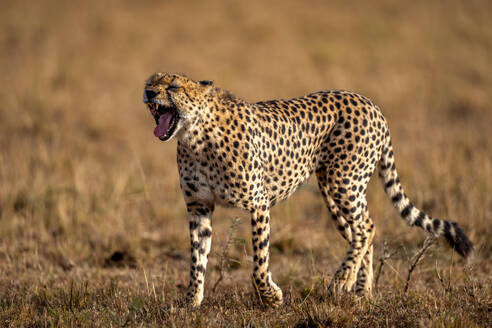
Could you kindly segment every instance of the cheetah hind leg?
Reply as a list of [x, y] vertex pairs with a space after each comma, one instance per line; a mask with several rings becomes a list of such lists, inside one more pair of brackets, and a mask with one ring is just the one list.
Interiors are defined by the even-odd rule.
[[[323, 168], [316, 172], [318, 180], [318, 186], [322, 195], [326, 205], [332, 216], [333, 221], [337, 224], [337, 229], [341, 235], [349, 244], [352, 239], [352, 231], [347, 221], [344, 217], [341, 211], [331, 197], [329, 197], [329, 189], [327, 181], [327, 170]], [[371, 295], [372, 288], [373, 272], [372, 258], [373, 252], [372, 243], [368, 248], [367, 252], [365, 253], [358, 273], [357, 274], [357, 280], [353, 290], [359, 295]]]
[[[370, 244], [367, 251], [364, 255], [360, 268], [357, 274], [357, 278], [356, 283], [352, 290], [359, 296], [366, 296], [370, 297], [372, 292], [373, 274], [373, 246], [374, 245]], [[337, 222], [338, 226], [338, 230], [344, 239], [349, 243], [352, 238], [352, 232], [346, 220], [343, 216], [341, 212], [333, 201], [330, 198], [327, 202], [327, 205], [332, 215], [333, 220]]]
[[[352, 237], [350, 241], [350, 247], [341, 265], [335, 274], [330, 286], [330, 291], [335, 294], [339, 294], [341, 292], [346, 293], [353, 290], [356, 291], [362, 286], [361, 294], [366, 291], [370, 291], [370, 286], [372, 278], [372, 241], [374, 234], [374, 226], [366, 207], [361, 205], [358, 213], [350, 213], [350, 220], [347, 220], [350, 226]], [[359, 281], [359, 287], [357, 287], [356, 281]]]
[[358, 272], [357, 279], [354, 292], [360, 296], [372, 297], [373, 269], [373, 245], [371, 244], [363, 258], [361, 266]]
[[[359, 296], [371, 296], [373, 277], [373, 245], [370, 244], [364, 256], [359, 270], [358, 270], [356, 283], [352, 290]], [[324, 197], [325, 201], [328, 208], [332, 215], [333, 220], [337, 222], [338, 228], [337, 229], [345, 240], [350, 243], [352, 236], [352, 232], [348, 223], [334, 201], [329, 197]], [[374, 236], [375, 229], [373, 226], [372, 233]]]
[[347, 221], [343, 216], [341, 211], [333, 200], [329, 195], [329, 189], [327, 181], [327, 168], [322, 168], [316, 172], [318, 182], [318, 186], [323, 197], [325, 204], [332, 216], [333, 221], [337, 224], [337, 229], [341, 235], [349, 244], [352, 239], [352, 232], [350, 226]]

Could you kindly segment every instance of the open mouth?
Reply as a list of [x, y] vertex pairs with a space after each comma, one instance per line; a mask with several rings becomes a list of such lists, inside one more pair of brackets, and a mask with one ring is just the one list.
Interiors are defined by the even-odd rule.
[[157, 125], [154, 131], [154, 135], [163, 141], [167, 141], [168, 139], [172, 137], [178, 123], [179, 117], [177, 109], [174, 105], [166, 106], [154, 103], [148, 103], [149, 107]]

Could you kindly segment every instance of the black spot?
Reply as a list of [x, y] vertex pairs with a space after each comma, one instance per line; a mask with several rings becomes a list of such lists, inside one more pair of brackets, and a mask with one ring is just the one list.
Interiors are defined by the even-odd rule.
[[434, 232], [437, 231], [440, 225], [440, 220], [438, 219], [434, 219], [433, 222]]
[[197, 192], [198, 192], [198, 188], [193, 184], [188, 182], [187, 184], [188, 188], [190, 188], [192, 191]]
[[391, 187], [395, 182], [395, 180], [393, 179], [389, 180], [385, 185], [385, 187], [386, 189]]
[[201, 232], [200, 230], [199, 237], [209, 237], [213, 234], [212, 233], [210, 229], [203, 229]]
[[399, 202], [402, 198], [403, 197], [401, 193], [399, 192], [394, 196], [392, 197], [392, 201], [395, 202]]
[[191, 230], [195, 230], [198, 226], [197, 222], [193, 221], [190, 221], [189, 224], [189, 229]]
[[417, 226], [422, 227], [422, 224], [425, 217], [426, 216], [424, 212], [420, 211], [420, 212], [417, 218], [416, 219], [414, 224]]
[[407, 218], [414, 206], [412, 203], [409, 203], [401, 212], [401, 216], [405, 218]]
[[208, 214], [209, 213], [207, 209], [203, 208], [198, 208], [197, 211], [198, 213], [204, 216]]

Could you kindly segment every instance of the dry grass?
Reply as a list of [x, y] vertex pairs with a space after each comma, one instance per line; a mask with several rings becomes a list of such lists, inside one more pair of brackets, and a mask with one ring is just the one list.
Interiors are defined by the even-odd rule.
[[[492, 7], [490, 1], [429, 1], [395, 2], [390, 0], [360, 3], [227, 1], [107, 1], [2, 1], [0, 5], [0, 267], [0, 326], [175, 326], [319, 327], [329, 326], [492, 327], [491, 228], [492, 198], [492, 140], [489, 133], [492, 120]], [[144, 80], [154, 71], [184, 72], [196, 79], [211, 79], [249, 101], [281, 97], [287, 98], [322, 89], [342, 88], [360, 92], [378, 103], [389, 120], [400, 174], [411, 199], [431, 215], [459, 221], [478, 248], [471, 266], [467, 266], [442, 242], [431, 248], [413, 272], [408, 292], [403, 292], [410, 258], [417, 252], [425, 237], [421, 231], [407, 228], [385, 197], [377, 181], [369, 190], [369, 205], [377, 226], [375, 264], [379, 263], [385, 237], [392, 257], [386, 259], [373, 300], [331, 299], [325, 288], [347, 247], [327, 219], [328, 215], [312, 179], [289, 200], [275, 207], [272, 216], [272, 274], [286, 294], [286, 304], [277, 310], [261, 310], [250, 284], [251, 254], [249, 221], [244, 213], [219, 208], [214, 218], [214, 239], [204, 305], [196, 311], [177, 306], [188, 279], [188, 237], [185, 208], [180, 194], [175, 159], [175, 142], [161, 143], [152, 136], [153, 123], [140, 100]], [[213, 295], [210, 290], [220, 274], [221, 248], [228, 236], [232, 216], [243, 217], [234, 236], [240, 239], [227, 250], [233, 260]]]

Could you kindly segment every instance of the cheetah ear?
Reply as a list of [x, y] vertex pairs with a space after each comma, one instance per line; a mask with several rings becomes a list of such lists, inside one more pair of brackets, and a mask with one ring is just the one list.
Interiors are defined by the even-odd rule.
[[202, 80], [198, 82], [202, 89], [205, 94], [209, 93], [211, 90], [213, 86], [213, 80]]

